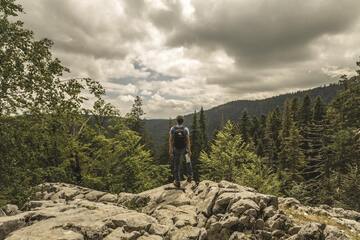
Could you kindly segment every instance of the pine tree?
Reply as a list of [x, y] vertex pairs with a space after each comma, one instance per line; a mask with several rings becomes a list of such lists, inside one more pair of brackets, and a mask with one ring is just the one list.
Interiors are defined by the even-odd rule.
[[143, 117], [145, 114], [145, 113], [142, 108], [142, 104], [143, 106], [142, 100], [140, 96], [136, 96], [132, 107], [130, 112], [126, 115], [128, 119], [128, 124], [130, 129], [141, 134], [142, 136], [144, 133], [144, 122]]
[[265, 152], [264, 147], [265, 138], [266, 120], [266, 116], [263, 114], [260, 116], [259, 125], [258, 137], [256, 145], [256, 149], [255, 151], [258, 156], [263, 157], [265, 156]]
[[250, 138], [254, 144], [256, 149], [258, 144], [258, 140], [260, 136], [260, 124], [259, 119], [255, 116], [253, 116], [251, 120], [251, 122], [249, 132]]
[[280, 109], [277, 107], [274, 111], [270, 112], [267, 117], [264, 141], [264, 150], [265, 154], [269, 167], [276, 169], [278, 165], [278, 155], [280, 150], [281, 144], [280, 146], [281, 141], [280, 138], [281, 120], [281, 116]]
[[302, 173], [301, 171], [304, 165], [304, 155], [300, 147], [300, 141], [301, 137], [300, 132], [296, 126], [294, 122], [291, 122], [289, 128], [289, 132], [288, 136], [284, 137], [282, 140], [282, 148], [278, 158], [280, 158], [279, 171], [282, 177], [282, 192], [285, 194], [289, 194], [295, 182], [296, 183], [300, 183], [302, 180]]
[[239, 124], [239, 132], [241, 135], [243, 139], [246, 143], [249, 143], [250, 141], [250, 131], [251, 125], [247, 110], [245, 109], [242, 114]]
[[200, 133], [198, 123], [197, 113], [195, 109], [195, 111], [193, 115], [193, 120], [191, 128], [191, 145], [192, 159], [192, 163], [194, 178], [195, 182], [199, 182], [200, 181], [199, 176], [199, 169], [200, 165], [199, 160], [201, 149], [201, 144]]
[[302, 138], [302, 142], [301, 146], [303, 151], [305, 155], [306, 161], [310, 161], [308, 159], [311, 152], [310, 140], [312, 132], [311, 131], [310, 126], [312, 122], [313, 116], [312, 110], [311, 99], [307, 94], [303, 99], [303, 101], [301, 106], [298, 112], [299, 122], [300, 131]]
[[313, 109], [313, 118], [312, 116], [313, 121], [317, 123], [321, 123], [325, 119], [326, 111], [325, 105], [320, 96], [316, 97]]
[[291, 113], [293, 121], [297, 124], [299, 121], [299, 102], [298, 98], [293, 98], [291, 101]]
[[206, 122], [205, 115], [203, 107], [202, 106], [200, 110], [199, 123], [199, 130], [200, 142], [201, 150], [207, 151], [208, 147], [208, 142], [206, 128]]
[[291, 110], [291, 104], [287, 99], [284, 104], [284, 108], [282, 116], [282, 122], [281, 126], [280, 137], [282, 140], [287, 138], [290, 134], [290, 128], [293, 123], [293, 116]]
[[301, 107], [299, 110], [298, 115], [300, 123], [302, 127], [307, 125], [311, 123], [312, 117], [313, 116], [312, 112], [312, 108], [311, 99], [309, 96], [310, 95], [306, 95], [303, 100]]
[[265, 167], [259, 157], [249, 149], [248, 145], [242, 139], [241, 134], [236, 134], [236, 130], [234, 124], [230, 122], [227, 122], [222, 130], [218, 132], [212, 144], [211, 144], [209, 153], [202, 152], [200, 157], [203, 164], [203, 172], [207, 179], [216, 180], [214, 181], [226, 180], [253, 187], [260, 191], [274, 194], [278, 193], [279, 186], [279, 182], [275, 174], [270, 169]]

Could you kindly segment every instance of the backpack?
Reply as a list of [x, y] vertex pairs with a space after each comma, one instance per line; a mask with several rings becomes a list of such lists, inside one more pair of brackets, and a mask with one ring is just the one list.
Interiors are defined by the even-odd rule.
[[182, 149], [186, 147], [187, 136], [187, 132], [183, 126], [175, 126], [173, 135], [174, 143], [175, 148], [180, 149]]

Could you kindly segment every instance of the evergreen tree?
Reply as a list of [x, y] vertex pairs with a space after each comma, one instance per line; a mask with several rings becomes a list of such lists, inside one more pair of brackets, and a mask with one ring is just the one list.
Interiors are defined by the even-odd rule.
[[246, 143], [249, 143], [250, 141], [250, 131], [251, 125], [247, 110], [245, 109], [242, 114], [239, 124], [239, 132], [241, 135], [243, 139]]
[[270, 170], [263, 165], [261, 160], [249, 149], [247, 144], [242, 139], [241, 135], [236, 133], [234, 125], [230, 122], [228, 122], [221, 131], [218, 132], [210, 148], [210, 152], [208, 153], [202, 152], [200, 157], [203, 165], [203, 172], [207, 179], [216, 180], [214, 181], [226, 180], [253, 187], [263, 192], [274, 193], [278, 193], [279, 186], [279, 182], [274, 174]]
[[130, 112], [126, 115], [128, 119], [129, 128], [132, 130], [137, 132], [143, 135], [144, 133], [144, 122], [143, 117], [145, 114], [145, 113], [142, 108], [143, 102], [142, 104], [142, 100], [140, 96], [136, 96], [132, 107]]
[[297, 124], [299, 121], [299, 102], [298, 98], [295, 98], [291, 99], [291, 113], [293, 121]]
[[280, 109], [277, 107], [274, 111], [270, 112], [267, 117], [264, 141], [264, 150], [268, 165], [274, 169], [276, 169], [278, 165], [278, 156], [280, 149], [281, 144], [280, 146], [281, 141], [280, 138], [281, 120], [281, 116]]
[[291, 122], [289, 128], [289, 132], [288, 136], [284, 137], [282, 140], [282, 148], [278, 158], [280, 158], [279, 171], [281, 176], [282, 189], [281, 189], [284, 194], [289, 194], [291, 190], [295, 183], [299, 183], [303, 180], [302, 177], [302, 169], [304, 165], [304, 155], [300, 147], [300, 141], [301, 137], [300, 132], [294, 123], [295, 122]]
[[284, 109], [282, 115], [282, 120], [280, 134], [280, 138], [283, 140], [287, 138], [290, 134], [290, 129], [293, 123], [294, 122], [293, 117], [291, 110], [291, 104], [287, 99], [284, 104]]
[[304, 98], [301, 106], [298, 113], [299, 120], [302, 127], [306, 126], [311, 123], [312, 118], [313, 116], [312, 109], [311, 98], [307, 94]]
[[205, 115], [203, 107], [202, 106], [200, 110], [199, 123], [199, 130], [200, 142], [201, 150], [207, 151], [208, 147], [208, 143], [206, 126], [206, 122]]
[[307, 94], [303, 99], [303, 101], [298, 113], [299, 121], [300, 132], [302, 137], [302, 142], [301, 146], [303, 151], [305, 155], [306, 160], [308, 163], [311, 152], [310, 140], [311, 136], [309, 135], [313, 134], [311, 132], [310, 126], [312, 122], [313, 116], [312, 110], [311, 99]]
[[256, 150], [258, 144], [258, 140], [260, 137], [260, 123], [257, 117], [255, 116], [253, 116], [251, 120], [250, 129], [249, 127], [249, 132], [250, 138], [254, 144]]
[[266, 117], [265, 115], [261, 115], [260, 117], [259, 124], [260, 124], [258, 133], [258, 137], [256, 145], [256, 149], [255, 151], [258, 156], [263, 157], [265, 156], [264, 144], [265, 140], [266, 121]]
[[313, 121], [317, 123], [321, 123], [325, 119], [326, 111], [325, 105], [320, 96], [316, 97], [313, 110], [313, 118], [312, 116]]
[[199, 176], [199, 169], [200, 165], [199, 160], [201, 149], [201, 143], [198, 119], [196, 109], [193, 115], [193, 120], [191, 128], [191, 147], [192, 159], [192, 163], [194, 178], [195, 182], [199, 182], [200, 181]]

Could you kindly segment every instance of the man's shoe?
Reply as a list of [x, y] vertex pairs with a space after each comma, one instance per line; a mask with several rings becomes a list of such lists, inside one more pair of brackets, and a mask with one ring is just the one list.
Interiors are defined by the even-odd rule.
[[178, 181], [174, 181], [173, 183], [175, 187], [179, 188], [180, 186], [180, 182]]
[[192, 182], [192, 177], [190, 176], [187, 178], [187, 182], [190, 183]]

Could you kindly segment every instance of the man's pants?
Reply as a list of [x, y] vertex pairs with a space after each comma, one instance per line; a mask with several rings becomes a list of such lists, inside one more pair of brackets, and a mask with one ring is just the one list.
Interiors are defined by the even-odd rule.
[[[175, 181], [180, 181], [180, 177], [181, 175], [180, 171], [181, 167], [181, 161], [184, 160], [185, 160], [186, 149], [178, 149], [174, 148], [173, 153], [173, 173]], [[190, 162], [186, 162], [186, 164], [187, 176], [192, 178], [193, 176], [191, 161]]]

